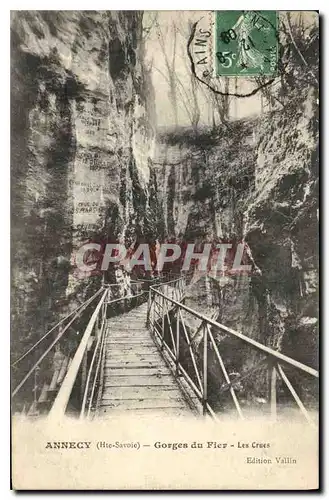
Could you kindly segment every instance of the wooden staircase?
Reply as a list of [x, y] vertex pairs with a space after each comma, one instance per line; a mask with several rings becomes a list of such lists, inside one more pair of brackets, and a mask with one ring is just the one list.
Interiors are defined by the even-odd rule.
[[99, 417], [109, 417], [127, 411], [137, 415], [148, 415], [153, 414], [175, 416], [190, 415], [192, 410], [188, 402], [187, 396], [183, 391], [145, 325], [146, 319], [147, 305], [143, 304], [127, 313], [107, 321], [107, 329], [103, 389], [101, 401], [97, 412]]

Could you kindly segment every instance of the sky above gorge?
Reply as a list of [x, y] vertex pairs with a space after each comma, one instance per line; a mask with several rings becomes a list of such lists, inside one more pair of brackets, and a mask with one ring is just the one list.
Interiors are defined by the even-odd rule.
[[[175, 123], [173, 108], [170, 97], [170, 87], [168, 79], [168, 71], [166, 65], [166, 57], [171, 65], [175, 49], [175, 72], [179, 80], [177, 87], [177, 105], [178, 125], [188, 127], [191, 123], [187, 109], [192, 98], [191, 84], [191, 69], [186, 47], [192, 24], [205, 16], [209, 16], [209, 12], [201, 11], [146, 11], [144, 15], [144, 27], [148, 28], [145, 35], [146, 57], [147, 66], [152, 67], [151, 73], [155, 94], [157, 121], [159, 127], [167, 126], [171, 128]], [[252, 97], [241, 99], [231, 98], [230, 107], [230, 119], [237, 119], [258, 114], [260, 110], [260, 97], [257, 95]], [[200, 111], [200, 125], [212, 125], [212, 109], [213, 105], [211, 93], [204, 85], [198, 83], [196, 93]], [[246, 92], [255, 87], [244, 78], [237, 81], [237, 90]], [[234, 78], [230, 78], [230, 91], [234, 91], [235, 85]]]

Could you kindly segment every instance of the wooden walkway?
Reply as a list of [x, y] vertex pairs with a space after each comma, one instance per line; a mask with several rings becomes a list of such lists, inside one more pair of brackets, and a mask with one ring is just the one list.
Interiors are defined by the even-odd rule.
[[144, 304], [127, 313], [107, 321], [107, 331], [103, 389], [102, 399], [98, 411], [98, 416], [104, 417], [128, 411], [138, 415], [144, 415], [155, 414], [173, 416], [191, 415], [191, 409], [181, 389], [145, 325], [147, 305]]

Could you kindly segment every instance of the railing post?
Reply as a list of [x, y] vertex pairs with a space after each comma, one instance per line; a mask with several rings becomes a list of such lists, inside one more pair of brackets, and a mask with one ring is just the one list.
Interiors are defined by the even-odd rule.
[[98, 315], [96, 323], [97, 332], [98, 331], [100, 330], [100, 319]]
[[275, 364], [274, 364], [270, 361], [268, 369], [269, 391], [269, 399], [270, 409], [271, 419], [276, 422], [277, 416], [277, 372]]
[[162, 297], [162, 308], [161, 312], [162, 318], [162, 329], [161, 344], [161, 348], [162, 350], [164, 346], [164, 342], [165, 326], [165, 320], [164, 307], [164, 303], [165, 299], [166, 298]]
[[206, 415], [207, 413], [207, 381], [208, 353], [208, 332], [206, 324], [204, 328], [203, 343], [204, 341], [203, 350], [203, 414]]
[[100, 333], [102, 327], [102, 323], [104, 319], [105, 303], [103, 302], [100, 312], [99, 319], [98, 323], [97, 334], [101, 334]]
[[81, 372], [81, 398], [83, 401], [85, 389], [86, 385], [87, 375], [87, 349], [84, 353], [82, 361]]
[[102, 304], [100, 311], [100, 314], [98, 315], [96, 324], [97, 330], [97, 332], [98, 334], [101, 328], [102, 323], [102, 319], [104, 312], [104, 306], [105, 300]]
[[179, 322], [180, 310], [179, 306], [177, 310], [176, 325], [176, 376], [180, 376], [179, 364], [180, 344], [180, 331]]
[[89, 340], [91, 337], [99, 314], [106, 295], [107, 291], [105, 290], [90, 319], [69, 367], [63, 382], [60, 388], [50, 411], [48, 415], [48, 419], [55, 419], [57, 420], [63, 416], [67, 407], [77, 375], [80, 369], [82, 369], [81, 365], [85, 362], [83, 358], [87, 351]]
[[151, 288], [149, 288], [148, 301], [147, 310], [146, 325], [148, 329], [150, 326], [150, 316], [151, 312], [152, 298], [152, 292]]
[[104, 302], [104, 319], [106, 322], [107, 316], [107, 309], [108, 305], [107, 307], [107, 302]]

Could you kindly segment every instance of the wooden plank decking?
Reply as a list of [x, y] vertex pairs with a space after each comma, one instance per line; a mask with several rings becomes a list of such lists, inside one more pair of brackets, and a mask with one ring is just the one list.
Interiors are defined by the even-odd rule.
[[191, 414], [191, 409], [179, 385], [158, 349], [145, 325], [147, 305], [143, 304], [128, 313], [109, 320], [107, 324], [107, 332], [103, 390], [102, 398], [98, 413], [100, 417], [108, 416], [127, 411], [143, 415], [153, 413], [164, 415], [178, 416]]

